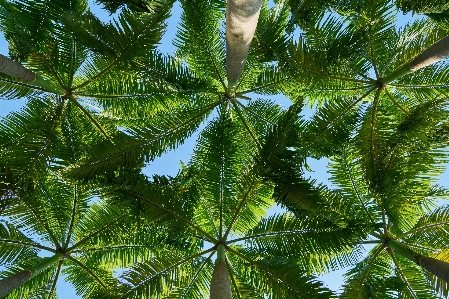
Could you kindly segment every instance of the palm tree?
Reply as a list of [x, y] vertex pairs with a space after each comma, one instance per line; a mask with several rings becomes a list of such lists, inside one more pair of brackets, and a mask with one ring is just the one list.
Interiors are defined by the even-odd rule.
[[442, 58], [447, 57], [447, 32], [438, 28], [432, 22], [425, 20], [416, 21], [400, 30], [396, 29], [395, 24], [396, 17], [393, 5], [386, 2], [366, 1], [363, 5], [363, 11], [370, 11], [363, 15], [352, 13], [347, 16], [336, 13], [320, 16], [315, 25], [305, 26], [304, 31], [298, 42], [290, 45], [288, 55], [279, 56], [281, 67], [292, 77], [296, 77], [299, 85], [289, 91], [290, 97], [303, 96], [313, 105], [322, 106], [322, 110], [314, 117], [312, 130], [306, 138], [310, 145], [304, 149], [315, 148], [313, 155], [318, 158], [335, 154], [336, 146], [349, 138], [349, 133], [362, 115], [370, 115], [373, 133], [378, 122], [383, 122], [376, 115], [380, 104], [389, 101], [400, 110], [405, 118], [418, 105], [434, 99], [448, 92], [447, 61]]
[[449, 4], [445, 1], [433, 1], [429, 3], [418, 1], [414, 2], [409, 0], [399, 0], [395, 2], [399, 8], [405, 12], [409, 12], [428, 15], [427, 16], [436, 22], [443, 28], [448, 29], [449, 27]]
[[[29, 107], [22, 113], [16, 114], [8, 120], [9, 125], [14, 125], [17, 129], [9, 130], [5, 129], [1, 146], [3, 164], [8, 164], [8, 159], [21, 154], [23, 159], [16, 177], [20, 179], [41, 173], [38, 165], [43, 166], [47, 160], [52, 160], [60, 129], [72, 130], [66, 126], [76, 126], [75, 122], [82, 122], [86, 132], [93, 132], [80, 138], [85, 140], [93, 138], [97, 144], [103, 139], [109, 139], [116, 135], [122, 135], [116, 125], [123, 126], [127, 123], [116, 114], [112, 117], [109, 113], [118, 105], [124, 106], [120, 101], [129, 103], [122, 109], [135, 115], [137, 105], [146, 118], [156, 110], [160, 112], [174, 106], [175, 99], [179, 103], [188, 101], [177, 96], [182, 89], [201, 82], [189, 76], [185, 69], [175, 64], [173, 59], [164, 57], [154, 49], [160, 39], [169, 10], [173, 1], [159, 1], [150, 5], [150, 10], [137, 17], [125, 9], [120, 13], [115, 21], [108, 24], [103, 23], [89, 12], [85, 1], [73, 1], [69, 3], [51, 1], [46, 5], [40, 5], [40, 1], [2, 1], [0, 13], [1, 28], [9, 45], [11, 57], [19, 61], [37, 76], [37, 81], [25, 82], [0, 73], [1, 90], [2, 98], [14, 100], [19, 97], [25, 97], [30, 100]], [[171, 75], [155, 76], [150, 80], [135, 69], [143, 66], [153, 71]], [[172, 97], [160, 97], [160, 93], [171, 93]], [[142, 107], [142, 102], [146, 102], [147, 110]], [[66, 120], [74, 115], [77, 120]], [[165, 150], [157, 148], [157, 154]], [[26, 146], [31, 142], [33, 147]]]
[[[69, 168], [66, 173], [73, 178], [87, 178], [123, 167], [139, 167], [144, 163], [150, 162], [166, 150], [175, 148], [191, 135], [225, 103], [234, 116], [246, 129], [245, 137], [252, 146], [257, 148], [264, 130], [272, 125], [271, 119], [279, 113], [278, 107], [271, 101], [255, 98], [254, 94], [273, 95], [281, 93], [284, 84], [288, 84], [286, 76], [273, 66], [274, 52], [284, 52], [288, 37], [282, 28], [286, 26], [288, 7], [280, 5], [269, 10], [265, 3], [260, 10], [260, 16], [254, 39], [243, 67], [244, 53], [239, 54], [238, 62], [243, 68], [242, 72], [238, 71], [234, 82], [227, 80], [224, 28], [221, 26], [226, 8], [224, 1], [194, 0], [196, 1], [181, 1], [183, 12], [177, 36], [174, 42], [178, 48], [174, 59], [155, 59], [154, 65], [165, 66], [169, 71], [158, 71], [150, 67], [144, 68], [141, 73], [143, 78], [160, 77], [175, 83], [165, 90], [155, 90], [150, 101], [138, 102], [145, 108], [139, 109], [129, 97], [122, 97], [99, 99], [104, 110], [103, 115], [110, 116], [123, 128], [126, 135], [119, 133], [90, 150], [86, 158]], [[142, 84], [142, 89], [134, 91], [132, 95], [139, 98], [148, 93]], [[235, 83], [235, 91], [230, 93], [228, 87]], [[97, 93], [105, 88], [99, 85]], [[177, 70], [184, 64], [189, 67]]]
[[[49, 218], [22, 211], [42, 207], [47, 185], [62, 190], [99, 181], [106, 195], [116, 198], [115, 205], [107, 206], [105, 213], [119, 213], [120, 202], [127, 198], [136, 215], [142, 209], [149, 224], [133, 227], [126, 221], [117, 220], [117, 226], [141, 232], [136, 242], [106, 238], [100, 243], [105, 249], [119, 242], [145, 245], [139, 256], [133, 251], [119, 265], [100, 252], [84, 263], [85, 276], [66, 269], [78, 292], [85, 296], [150, 297], [155, 294], [186, 297], [215, 296], [215, 281], [224, 281], [218, 291], [241, 298], [299, 298], [329, 298], [333, 294], [314, 280], [313, 274], [331, 269], [335, 260], [342, 266], [355, 259], [353, 244], [370, 234], [382, 245], [369, 266], [383, 263], [383, 253], [408, 265], [396, 252], [411, 256], [403, 245], [414, 232], [397, 218], [415, 223], [436, 216], [424, 210], [396, 216], [396, 205], [387, 206], [381, 199], [396, 195], [396, 185], [382, 185], [395, 177], [401, 165], [387, 176], [387, 168], [379, 170], [384, 133], [391, 131], [389, 117], [399, 120], [428, 117], [424, 112], [445, 103], [443, 95], [447, 93], [447, 73], [444, 61], [411, 72], [410, 62], [446, 41], [447, 33], [426, 22], [416, 22], [398, 33], [391, 18], [392, 6], [385, 2], [366, 1], [364, 16], [316, 18], [317, 24], [303, 26], [304, 34], [297, 44], [286, 32], [290, 11], [282, 0], [269, 10], [266, 2], [252, 1], [250, 24], [258, 20], [250, 49], [251, 34], [245, 35], [245, 45], [237, 52], [239, 68], [227, 67], [233, 44], [227, 46], [223, 24], [224, 11], [231, 17], [233, 2], [197, 0], [181, 1], [183, 8], [182, 22], [175, 42], [179, 49], [173, 58], [156, 51], [172, 1], [104, 1], [112, 13], [122, 8], [115, 20], [105, 24], [89, 12], [85, 1], [49, 1], [44, 7], [37, 1], [0, 1], [1, 28], [10, 44], [11, 57], [36, 74], [37, 81], [28, 84], [0, 73], [2, 95], [7, 98], [29, 97], [29, 106], [23, 111], [9, 116], [0, 127], [2, 175], [8, 179], [0, 185], [2, 194], [8, 194], [6, 214], [12, 219], [37, 218], [45, 226], [35, 225], [39, 235], [46, 235], [51, 244], [43, 245], [61, 265], [81, 265], [62, 255], [97, 251], [77, 238], [69, 247], [67, 239], [55, 237], [69, 235], [65, 225], [71, 226], [75, 200], [51, 199]], [[362, 122], [359, 135], [367, 142], [350, 147], [364, 152], [360, 161], [368, 184], [367, 202], [373, 196], [380, 204], [371, 212], [353, 196], [349, 198], [305, 180], [301, 173], [306, 157], [343, 156], [342, 145], [356, 135], [354, 130]], [[192, 162], [177, 178], [154, 177], [152, 181], [135, 174], [141, 166], [182, 143], [204, 123], [206, 127], [199, 138]], [[310, 123], [295, 122], [303, 98], [324, 105]], [[285, 111], [274, 100], [254, 99], [258, 95], [287, 95], [295, 104], [290, 111], [294, 120], [283, 125]], [[412, 294], [414, 289], [404, 273], [388, 281], [384, 288]], [[32, 251], [29, 258], [20, 256], [15, 259], [20, 266], [10, 273], [33, 268], [41, 259]], [[54, 272], [55, 264], [23, 285], [20, 292], [29, 291]], [[289, 212], [264, 218], [264, 211], [273, 205], [273, 195]], [[102, 271], [124, 267], [138, 259], [140, 263], [134, 265], [117, 281]], [[347, 294], [353, 294], [352, 285], [362, 286], [369, 273], [362, 271], [360, 283], [348, 283]], [[19, 237], [32, 248], [38, 243], [23, 234]], [[446, 123], [442, 119], [431, 127], [444, 132]], [[409, 212], [409, 204], [423, 200], [406, 198], [403, 211]], [[95, 229], [108, 222], [89, 223], [85, 226]], [[427, 154], [429, 143], [424, 143], [418, 154]], [[442, 249], [436, 241], [423, 247]], [[425, 162], [414, 167], [426, 174]], [[70, 179], [73, 185], [62, 183], [61, 176]], [[380, 280], [373, 274], [371, 286]], [[420, 286], [419, 296], [429, 288]], [[80, 251], [70, 251], [78, 243]], [[16, 197], [24, 203], [14, 205]], [[53, 216], [63, 210], [65, 216]], [[379, 230], [377, 218], [384, 225]], [[214, 271], [213, 253], [217, 255]], [[423, 190], [417, 198], [424, 199]]]
[[444, 168], [442, 164], [447, 156], [448, 116], [447, 101], [443, 98], [419, 105], [406, 117], [402, 116], [401, 110], [391, 104], [383, 104], [378, 107], [378, 118], [383, 120], [375, 127], [374, 138], [372, 140], [371, 117], [365, 116], [359, 124], [356, 137], [342, 148], [331, 164], [332, 179], [336, 189], [345, 201], [351, 201], [360, 211], [356, 215], [357, 219], [364, 219], [373, 228], [366, 238], [360, 239], [354, 246], [354, 251], [365, 243], [374, 245], [367, 257], [354, 260], [354, 266], [346, 274], [347, 279], [341, 297], [346, 298], [402, 298], [401, 296], [412, 298], [436, 298], [439, 291], [446, 297], [449, 269], [446, 235], [449, 229], [448, 223], [448, 206], [435, 207], [436, 200], [447, 199], [449, 190], [433, 185]]
[[37, 182], [32, 190], [17, 189], [16, 194], [9, 202], [9, 206], [3, 213], [3, 218], [0, 225], [0, 259], [4, 268], [0, 273], [0, 297], [10, 294], [6, 298], [20, 298], [39, 295], [46, 298], [54, 298], [57, 283], [65, 273], [79, 295], [89, 298], [112, 286], [113, 279], [111, 271], [116, 268], [122, 268], [146, 256], [153, 245], [165, 238], [159, 235], [159, 240], [146, 238], [148, 230], [138, 228], [126, 219], [131, 217], [124, 206], [110, 205], [104, 200], [96, 200], [92, 202], [97, 195], [94, 188], [88, 185], [72, 184], [62, 181], [51, 174]]
[[[105, 294], [104, 298], [147, 298], [158, 297], [203, 298], [210, 294], [210, 298], [319, 298], [329, 298], [334, 295], [313, 278], [312, 273], [323, 270], [327, 258], [349, 250], [348, 245], [359, 238], [351, 227], [341, 227], [319, 215], [312, 217], [300, 211], [296, 213], [286, 212], [267, 217], [266, 210], [274, 204], [272, 196], [274, 185], [260, 174], [242, 134], [246, 134], [244, 126], [231, 118], [231, 113], [224, 104], [219, 114], [210, 122], [200, 136], [191, 161], [176, 178], [154, 177], [152, 181], [140, 176], [132, 178], [128, 175], [124, 178], [115, 177], [117, 188], [110, 185], [103, 191], [116, 202], [124, 201], [135, 206], [156, 229], [162, 230], [173, 238], [175, 244], [187, 244], [182, 247], [174, 248], [171, 243], [162, 244], [155, 250], [150, 258], [134, 265], [122, 274], [113, 293]], [[217, 253], [214, 267], [214, 253]]]

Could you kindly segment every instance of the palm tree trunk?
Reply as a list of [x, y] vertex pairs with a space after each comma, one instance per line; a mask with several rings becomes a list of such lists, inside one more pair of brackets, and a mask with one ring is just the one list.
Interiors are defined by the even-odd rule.
[[232, 295], [231, 291], [229, 278], [226, 265], [225, 259], [224, 246], [220, 244], [217, 249], [217, 259], [216, 259], [210, 287], [210, 299], [232, 299]]
[[4, 73], [12, 77], [20, 79], [26, 82], [32, 82], [36, 80], [36, 74], [26, 68], [19, 63], [16, 62], [5, 56], [0, 54], [0, 72]]
[[429, 257], [423, 256], [420, 259], [417, 264], [424, 268], [447, 283], [449, 283], [449, 263]]
[[394, 252], [398, 253], [403, 256], [413, 261], [418, 265], [430, 272], [447, 283], [449, 283], [449, 263], [419, 254], [412, 251], [411, 249], [399, 242], [394, 240], [389, 241], [389, 246], [394, 249]]
[[63, 254], [57, 254], [52, 257], [46, 259], [37, 265], [28, 269], [23, 270], [17, 273], [5, 278], [0, 281], [0, 298], [4, 297], [37, 274], [41, 271], [46, 269], [52, 265], [59, 261]]
[[234, 91], [244, 66], [252, 39], [254, 35], [260, 12], [262, 0], [227, 0], [226, 17], [226, 68], [228, 83], [228, 89], [232, 92]]
[[410, 67], [412, 71], [414, 71], [432, 64], [449, 57], [449, 34], [435, 43], [428, 48], [419, 55], [411, 62]]
[[0, 298], [4, 297], [24, 283], [28, 281], [32, 276], [32, 274], [30, 270], [26, 269], [19, 272], [10, 276], [0, 280]]
[[435, 63], [447, 58], [449, 58], [449, 34], [435, 43], [425, 50], [411, 61], [405, 64], [384, 78], [382, 83], [387, 84], [407, 74]]

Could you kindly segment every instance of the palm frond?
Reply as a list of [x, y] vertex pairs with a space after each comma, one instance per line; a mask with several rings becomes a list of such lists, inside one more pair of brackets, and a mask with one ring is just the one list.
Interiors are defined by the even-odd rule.
[[213, 103], [206, 106], [198, 107], [189, 107], [191, 110], [180, 109], [169, 114], [162, 113], [162, 115], [150, 119], [140, 127], [135, 127], [129, 130], [135, 137], [119, 132], [109, 140], [106, 140], [99, 144], [90, 148], [85, 158], [76, 164], [65, 170], [65, 174], [72, 178], [89, 178], [100, 175], [123, 168], [130, 169], [143, 166], [143, 162], [149, 162], [166, 151], [175, 148], [194, 132], [206, 117], [218, 103]]
[[202, 77], [210, 78], [214, 80], [216, 85], [225, 88], [225, 51], [224, 34], [222, 30], [222, 23], [225, 6], [224, 2], [215, 0], [211, 1], [199, 0], [184, 2], [186, 1], [182, 1], [183, 15], [182, 13], [180, 28], [174, 43], [179, 49], [178, 55], [193, 67], [191, 69]]
[[294, 258], [292, 259], [281, 257], [268, 257], [259, 258], [258, 252], [248, 249], [233, 249], [229, 251], [234, 254], [231, 260], [235, 270], [240, 275], [246, 277], [246, 283], [254, 289], [256, 294], [263, 294], [271, 298], [330, 298], [333, 294], [312, 276], [307, 275], [301, 267], [296, 263]]
[[369, 256], [359, 263], [352, 269], [345, 274], [346, 279], [341, 296], [341, 298], [349, 299], [364, 298], [396, 298], [396, 292], [401, 292], [405, 286], [400, 279], [394, 276], [394, 271], [392, 263], [385, 251], [380, 251], [381, 247], [378, 246], [371, 250]]
[[195, 290], [190, 289], [195, 293], [203, 293], [200, 295], [205, 296], [204, 292], [209, 290], [205, 287], [206, 281], [210, 281], [213, 266], [211, 262], [207, 262], [206, 267], [203, 267], [202, 273], [199, 277], [195, 277], [198, 268], [202, 266], [204, 259], [203, 255], [207, 254], [210, 251], [204, 251], [192, 256], [183, 256], [176, 252], [173, 251], [162, 253], [145, 262], [137, 264], [120, 276], [119, 290], [122, 298], [152, 298], [154, 293], [158, 293], [169, 298], [171, 295], [176, 297], [184, 291], [194, 277], [195, 279]]

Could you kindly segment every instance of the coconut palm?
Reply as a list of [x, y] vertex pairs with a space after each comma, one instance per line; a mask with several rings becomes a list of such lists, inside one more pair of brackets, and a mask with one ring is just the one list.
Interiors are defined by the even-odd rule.
[[[294, 26], [299, 26], [304, 29], [315, 24], [323, 14], [330, 12], [336, 12], [343, 15], [359, 15], [365, 13], [366, 4], [371, 5], [373, 1], [350, 1], [328, 0], [311, 1], [293, 0], [289, 0], [288, 2], [291, 8], [291, 17], [289, 23], [290, 30], [294, 30]], [[449, 9], [448, 3], [444, 0], [426, 1], [400, 0], [396, 0], [392, 3], [405, 14], [411, 12], [412, 14], [425, 15], [437, 23], [443, 28], [448, 29], [449, 23], [448, 15]]]
[[419, 105], [407, 117], [403, 116], [401, 110], [388, 102], [379, 105], [377, 113], [380, 120], [372, 133], [371, 116], [365, 116], [359, 124], [357, 137], [340, 150], [340, 154], [331, 163], [332, 182], [345, 200], [350, 201], [363, 213], [357, 214], [357, 219], [363, 218], [366, 223], [371, 223], [374, 229], [364, 238], [354, 244], [354, 251], [365, 243], [374, 245], [365, 258], [352, 261], [354, 265], [346, 274], [346, 281], [340, 298], [437, 298], [440, 291], [447, 297], [448, 272], [449, 266], [447, 256], [448, 210], [447, 206], [435, 207], [436, 201], [448, 198], [449, 191], [434, 184], [444, 168], [442, 164], [447, 157], [448, 115], [447, 102], [444, 97]]
[[56, 298], [55, 287], [63, 274], [73, 285], [78, 295], [89, 298], [113, 285], [112, 269], [122, 268], [136, 261], [138, 257], [143, 258], [156, 240], [149, 238], [145, 239], [148, 231], [144, 229], [139, 229], [127, 220], [131, 215], [122, 207], [107, 205], [105, 200], [94, 200], [95, 190], [92, 186], [66, 183], [51, 174], [36, 182], [33, 188], [16, 188], [16, 193], [9, 201], [9, 207], [2, 213], [0, 243], [2, 267], [0, 285], [0, 296], [8, 298], [21, 298], [29, 296], [41, 296], [47, 298]]
[[[109, 197], [118, 202], [124, 200], [143, 213], [151, 223], [179, 242], [197, 245], [175, 248], [170, 244], [161, 244], [149, 259], [136, 264], [122, 274], [117, 283], [117, 289], [103, 296], [118, 298], [151, 298], [155, 297], [198, 298], [206, 297], [215, 298], [331, 298], [332, 293], [315, 280], [312, 274], [324, 270], [328, 259], [349, 251], [348, 245], [360, 238], [351, 226], [339, 226], [319, 215], [306, 217], [303, 209], [295, 213], [283, 212], [267, 217], [266, 210], [274, 204], [273, 198], [274, 184], [265, 179], [254, 160], [242, 135], [246, 134], [246, 127], [234, 120], [225, 104], [220, 112], [206, 127], [199, 138], [191, 161], [176, 178], [154, 177], [152, 181], [144, 177], [131, 178], [127, 175], [116, 187], [110, 186], [105, 189]], [[341, 202], [340, 213], [350, 213], [348, 205]], [[318, 191], [314, 198], [319, 201], [323, 195]]]
[[[351, 14], [347, 16], [341, 16], [335, 13], [321, 17], [314, 26], [307, 27], [298, 42], [289, 46], [289, 55], [281, 58], [283, 69], [304, 82], [304, 73], [308, 76], [310, 83], [291, 90], [290, 95], [303, 95], [313, 104], [324, 105], [322, 111], [316, 115], [314, 120], [316, 128], [310, 131], [309, 141], [322, 147], [320, 151], [315, 153], [316, 157], [327, 155], [331, 156], [335, 148], [326, 145], [335, 145], [339, 138], [335, 132], [339, 130], [350, 131], [359, 116], [366, 114], [371, 115], [373, 130], [379, 120], [375, 113], [382, 102], [391, 102], [406, 116], [418, 105], [434, 99], [448, 92], [447, 61], [447, 32], [438, 28], [431, 22], [427, 20], [416, 21], [399, 30], [395, 27], [396, 14], [391, 3], [375, 1], [362, 2], [364, 14]], [[314, 63], [313, 59], [326, 63]]]
[[[91, 125], [84, 128], [84, 132], [92, 132], [81, 137], [85, 141], [92, 137], [95, 143], [115, 137], [126, 138], [116, 126], [124, 127], [132, 125], [132, 118], [147, 119], [156, 112], [171, 111], [176, 107], [195, 109], [201, 104], [190, 104], [189, 97], [180, 96], [185, 89], [205, 86], [202, 82], [190, 76], [188, 71], [174, 60], [159, 53], [155, 48], [162, 35], [165, 20], [173, 1], [157, 1], [148, 6], [148, 11], [135, 15], [125, 9], [110, 23], [103, 23], [88, 10], [87, 1], [62, 2], [53, 0], [43, 6], [40, 1], [2, 1], [0, 13], [1, 28], [9, 44], [10, 56], [36, 75], [37, 79], [32, 82], [24, 82], [5, 74], [0, 74], [0, 90], [3, 99], [15, 99], [22, 96], [32, 100], [25, 112], [17, 114], [9, 120], [20, 128], [8, 131], [2, 142], [2, 162], [7, 165], [9, 157], [16, 157], [18, 150], [23, 159], [20, 170], [21, 174], [16, 173], [16, 179], [40, 174], [37, 165], [46, 165], [45, 161], [52, 160], [52, 151], [57, 150], [55, 143], [60, 130], [64, 130], [63, 126], [75, 126], [74, 121], [85, 123], [79, 117], [86, 119]], [[165, 130], [175, 130], [181, 140], [190, 132], [193, 120], [184, 120], [184, 131], [178, 128], [158, 128], [165, 132], [154, 133], [161, 139], [166, 136]], [[176, 142], [169, 138], [165, 145], [154, 148], [152, 156], [158, 155]], [[74, 115], [78, 118], [68, 125], [66, 118]], [[127, 117], [111, 112], [117, 112], [117, 105]], [[151, 127], [151, 123], [145, 123], [144, 127]], [[142, 69], [148, 70], [144, 75]], [[31, 142], [33, 147], [26, 146]]]
[[449, 28], [449, 4], [445, 1], [432, 1], [431, 3], [423, 1], [415, 1], [415, 2], [408, 0], [400, 0], [396, 1], [396, 5], [405, 12], [409, 12], [428, 15], [428, 17], [437, 22], [440, 27], [447, 29]]
[[[67, 174], [74, 178], [87, 178], [131, 164], [130, 160], [135, 159], [134, 166], [149, 162], [167, 149], [172, 149], [183, 143], [186, 137], [198, 131], [198, 127], [202, 124], [225, 103], [235, 119], [245, 126], [247, 132], [245, 136], [250, 144], [256, 148], [260, 142], [264, 129], [271, 126], [270, 119], [278, 113], [278, 108], [269, 101], [256, 98], [256, 94], [269, 95], [280, 94], [287, 79], [280, 71], [273, 66], [274, 53], [284, 52], [289, 37], [285, 34], [284, 29], [288, 16], [287, 7], [281, 4], [269, 10], [265, 2], [260, 9], [260, 15], [254, 38], [246, 58], [244, 54], [249, 46], [250, 38], [245, 36], [247, 45], [238, 51], [242, 52], [227, 62], [236, 61], [244, 69], [239, 71], [233, 67], [234, 79], [227, 79], [230, 71], [226, 72], [226, 55], [232, 53], [230, 44], [226, 53], [225, 27], [222, 26], [227, 5], [222, 1], [212, 1], [196, 0], [194, 1], [181, 1], [183, 10], [177, 36], [174, 42], [178, 49], [174, 60], [166, 60], [165, 65], [188, 65], [188, 70], [184, 69], [176, 74], [171, 72], [158, 72], [151, 68], [143, 68], [142, 75], [145, 79], [155, 76], [171, 78], [178, 83], [169, 90], [156, 92], [155, 96], [171, 102], [163, 103], [171, 109], [151, 105], [147, 112], [137, 109], [135, 104], [127, 98], [110, 100], [106, 98], [100, 102], [104, 110], [103, 115], [114, 115], [114, 120], [127, 129], [123, 132], [132, 137], [127, 138], [122, 134], [105, 141], [97, 147], [92, 148], [84, 160], [67, 170]], [[187, 71], [196, 81], [187, 86], [182, 81]], [[175, 96], [181, 94], [186, 97], [182, 100]], [[231, 93], [228, 87], [237, 84]], [[98, 93], [104, 88], [99, 86]], [[137, 90], [135, 96], [140, 97]], [[117, 5], [123, 2], [115, 1]]]
[[[10, 43], [10, 56], [38, 75], [36, 81], [27, 83], [0, 74], [2, 96], [12, 98], [25, 95], [32, 100], [23, 112], [11, 115], [0, 130], [2, 175], [7, 179], [0, 184], [10, 218], [27, 206], [13, 204], [16, 197], [27, 202], [29, 193], [44, 194], [40, 185], [51, 186], [47, 174], [50, 170], [62, 177], [110, 183], [101, 190], [115, 199], [114, 214], [125, 199], [138, 211], [143, 210], [148, 223], [139, 227], [154, 246], [141, 257], [130, 254], [126, 261], [141, 260], [116, 281], [107, 273], [102, 287], [94, 259], [108, 258], [100, 253], [89, 261], [94, 270], [86, 276], [98, 281], [93, 284], [74, 274], [70, 275], [80, 293], [86, 296], [149, 297], [155, 296], [198, 297], [219, 294], [241, 298], [329, 298], [333, 294], [314, 280], [313, 273], [332, 269], [334, 261], [343, 266], [357, 257], [350, 246], [370, 233], [383, 247], [375, 257], [387, 251], [412, 256], [396, 232], [388, 227], [388, 221], [395, 218], [395, 206], [379, 206], [377, 212], [366, 212], [356, 197], [345, 197], [322, 186], [316, 187], [303, 178], [301, 169], [307, 156], [343, 156], [342, 145], [356, 134], [353, 129], [363, 120], [359, 136], [368, 142], [352, 148], [363, 148], [366, 158], [361, 161], [372, 196], [382, 203], [383, 193], [396, 186], [382, 186], [378, 168], [379, 152], [384, 153], [382, 133], [391, 131], [389, 117], [399, 120], [426, 116], [424, 107], [437, 107], [447, 91], [447, 73], [444, 61], [418, 69], [409, 63], [441, 44], [445, 45], [447, 33], [424, 21], [412, 24], [399, 34], [394, 27], [391, 5], [385, 1], [363, 1], [364, 17], [351, 14], [345, 19], [331, 15], [327, 20], [317, 17], [317, 24], [304, 26], [304, 35], [297, 44], [285, 33], [290, 12], [281, 0], [270, 10], [266, 2], [254, 1], [247, 21], [253, 25], [260, 14], [253, 40], [245, 33], [245, 45], [233, 44], [231, 36], [225, 40], [224, 11], [231, 18], [233, 2], [197, 0], [181, 1], [183, 8], [182, 20], [175, 42], [179, 49], [174, 57], [164, 56], [155, 50], [172, 1], [104, 1], [111, 12], [120, 11], [114, 22], [104, 23], [89, 12], [85, 1], [70, 2], [50, 1], [44, 7], [37, 1], [0, 1], [1, 27]], [[168, 150], [177, 147], [204, 123], [206, 127], [201, 133], [192, 162], [174, 180], [156, 176], [152, 181], [135, 174], [136, 169]], [[274, 100], [256, 99], [254, 94], [269, 95], [285, 94], [299, 107], [303, 97], [313, 103], [326, 103], [309, 124], [286, 122], [293, 130], [279, 131], [285, 112]], [[43, 245], [60, 261], [74, 261], [59, 257], [60, 248], [74, 256], [66, 241], [50, 237], [52, 245]], [[407, 285], [402, 274], [384, 288], [412, 294], [416, 287]], [[264, 211], [273, 205], [272, 195], [289, 211], [272, 217], [264, 217]], [[419, 222], [418, 217], [434, 217], [423, 210], [410, 215], [411, 222]], [[377, 218], [384, 211], [387, 230], [378, 229]], [[60, 227], [57, 233], [45, 228], [42, 234], [70, 234]], [[36, 286], [40, 273], [22, 287]], [[405, 211], [417, 200], [407, 198]], [[35, 272], [33, 263], [19, 267]], [[42, 223], [53, 223], [50, 212], [48, 219], [39, 218]], [[121, 266], [108, 259], [110, 270]], [[439, 130], [445, 121], [431, 123]], [[118, 226], [136, 230], [124, 221]], [[347, 294], [351, 294], [354, 284], [348, 283]], [[234, 45], [240, 54], [231, 57]], [[420, 154], [429, 152], [425, 142]], [[420, 287], [419, 295], [426, 293], [426, 287]], [[227, 66], [234, 60], [240, 67]], [[42, 207], [39, 201], [28, 206]], [[213, 258], [215, 252], [217, 256], [214, 271]], [[168, 232], [165, 240], [159, 232]], [[292, 153], [290, 146], [301, 150]], [[385, 180], [395, 178], [393, 172]]]

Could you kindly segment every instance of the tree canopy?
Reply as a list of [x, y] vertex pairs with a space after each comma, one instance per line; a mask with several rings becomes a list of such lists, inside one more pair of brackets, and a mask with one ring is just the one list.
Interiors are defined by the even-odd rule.
[[[446, 298], [449, 294], [449, 213], [444, 201], [449, 198], [449, 187], [437, 184], [447, 166], [449, 145], [449, 7], [446, 2], [367, 0], [339, 1], [180, 0], [181, 16], [173, 43], [176, 49], [173, 53], [162, 53], [159, 47], [176, 0], [96, 0], [96, 4], [111, 16], [107, 21], [92, 13], [87, 0], [0, 0], [0, 29], [8, 43], [9, 54], [0, 56], [0, 99], [12, 101], [25, 98], [27, 106], [4, 117], [0, 124], [0, 296], [7, 298], [57, 298], [57, 282], [64, 277], [82, 298], [428, 298]], [[142, 170], [157, 158], [178, 147], [193, 136], [198, 136], [188, 162], [184, 160], [177, 175], [145, 175]], [[319, 183], [308, 176], [310, 158], [329, 160], [330, 184]], [[347, 269], [339, 291], [328, 289], [318, 276], [337, 269]], [[397, 26], [399, 15], [409, 13], [420, 15], [402, 27]], [[279, 100], [280, 96], [290, 102], [286, 108]], [[313, 107], [310, 117], [303, 112]]]

